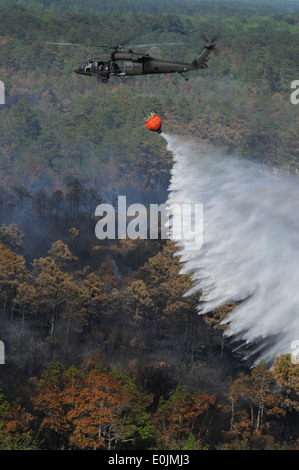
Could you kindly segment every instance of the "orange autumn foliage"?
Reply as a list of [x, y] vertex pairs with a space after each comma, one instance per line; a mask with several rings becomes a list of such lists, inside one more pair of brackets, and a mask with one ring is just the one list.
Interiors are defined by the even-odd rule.
[[118, 418], [120, 409], [125, 403], [127, 399], [122, 392], [122, 386], [110, 377], [107, 373], [95, 370], [90, 372], [84, 381], [83, 387], [79, 389], [74, 386], [69, 389], [69, 393], [65, 395], [65, 403], [72, 406], [66, 417], [68, 421], [72, 423], [74, 427], [73, 433], [70, 439], [70, 443], [80, 449], [103, 449], [111, 447], [111, 442], [117, 438], [115, 432], [118, 426], [119, 422]]
[[40, 410], [43, 415], [42, 426], [60, 435], [68, 438], [68, 448], [83, 449], [110, 449], [113, 442], [117, 441], [120, 424], [119, 419], [122, 407], [128, 402], [129, 398], [124, 391], [122, 384], [115, 380], [105, 369], [97, 367], [91, 370], [79, 371], [73, 367], [67, 370], [58, 364], [54, 364], [48, 375], [37, 383], [39, 393], [34, 397], [34, 406], [36, 410]]

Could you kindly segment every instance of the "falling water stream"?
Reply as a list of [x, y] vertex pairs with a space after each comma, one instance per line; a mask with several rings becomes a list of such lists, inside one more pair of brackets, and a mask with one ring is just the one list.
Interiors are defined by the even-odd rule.
[[225, 321], [228, 325], [226, 334], [241, 341], [245, 345], [250, 345], [250, 354], [258, 354], [258, 360], [272, 361], [278, 355], [292, 352], [293, 342], [299, 339], [299, 180], [295, 176], [285, 175], [276, 176], [271, 167], [261, 166], [245, 159], [225, 155], [216, 149], [177, 137], [163, 134], [167, 142], [167, 146], [173, 155], [173, 165], [167, 204], [170, 210], [183, 203], [202, 204], [203, 210], [203, 241], [191, 244], [183, 238], [176, 240], [182, 265], [182, 273], [191, 273], [193, 278], [193, 286], [186, 296], [201, 290], [202, 294], [198, 310], [199, 314], [204, 314], [231, 301], [237, 302], [238, 306], [233, 309]]

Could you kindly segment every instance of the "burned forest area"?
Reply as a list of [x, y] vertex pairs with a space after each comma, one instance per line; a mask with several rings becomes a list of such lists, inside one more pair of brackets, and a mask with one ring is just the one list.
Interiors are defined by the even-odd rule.
[[[298, 107], [290, 102], [292, 81], [299, 80], [299, 5], [294, 2], [187, 0], [184, 5], [177, 1], [133, 1], [5, 0], [1, 2], [0, 49], [0, 79], [5, 88], [5, 103], [0, 105], [0, 339], [5, 349], [5, 360], [0, 365], [0, 450], [107, 450], [112, 451], [298, 450], [299, 365], [290, 360], [290, 354], [280, 354], [269, 363], [259, 359], [260, 346], [226, 335], [226, 317], [240, 305], [241, 299], [233, 299], [204, 314], [199, 314], [204, 301], [200, 289], [185, 295], [195, 283], [191, 273], [183, 274], [177, 243], [162, 237], [98, 239], [96, 208], [103, 203], [117, 210], [120, 195], [126, 195], [127, 207], [137, 202], [147, 208], [167, 201], [175, 161], [162, 132], [213, 147], [231, 157], [243, 156], [261, 167], [269, 164], [275, 173], [297, 175], [299, 159], [298, 134]], [[150, 45], [140, 50], [156, 58], [191, 63], [204, 47], [203, 34], [217, 34], [218, 55], [211, 54], [208, 68], [189, 73], [187, 82], [179, 73], [110, 78], [107, 84], [73, 72], [83, 60], [97, 52], [97, 44], [116, 45], [130, 36], [135, 45]], [[148, 130], [144, 124], [144, 111], [158, 113], [163, 123], [161, 136]], [[60, 46], [51, 41], [76, 45]]]

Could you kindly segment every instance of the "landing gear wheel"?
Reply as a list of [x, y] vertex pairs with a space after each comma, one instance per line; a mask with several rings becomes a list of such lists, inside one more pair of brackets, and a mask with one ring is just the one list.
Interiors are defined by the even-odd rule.
[[109, 75], [107, 74], [108, 75], [104, 75], [100, 76], [102, 83], [107, 83], [109, 79]]

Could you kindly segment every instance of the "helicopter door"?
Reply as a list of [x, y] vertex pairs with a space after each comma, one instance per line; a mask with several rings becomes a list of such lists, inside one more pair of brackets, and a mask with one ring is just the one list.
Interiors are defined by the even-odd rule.
[[121, 75], [125, 75], [124, 70], [124, 65], [123, 61], [115, 61], [117, 62], [112, 62], [110, 66], [110, 75], [115, 75], [119, 76]]
[[140, 62], [125, 61], [124, 63], [125, 73], [127, 75], [139, 75], [143, 73], [143, 64]]

